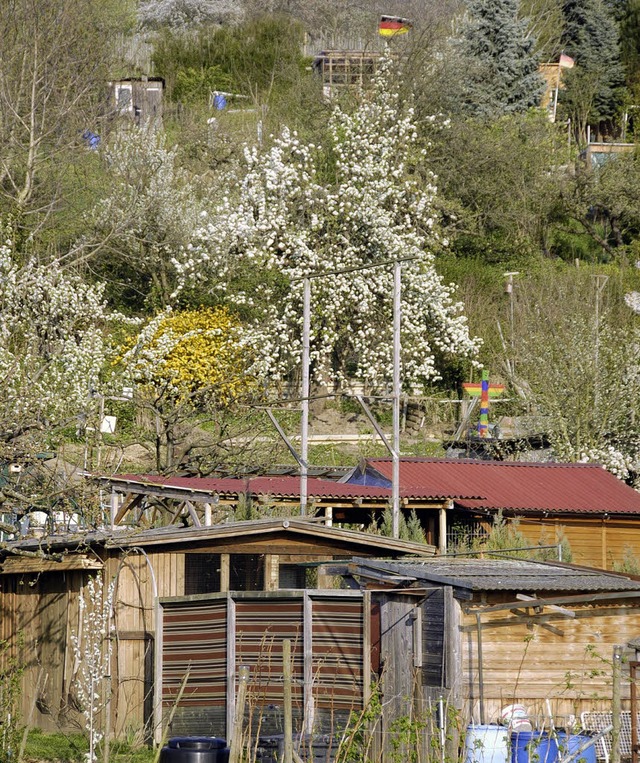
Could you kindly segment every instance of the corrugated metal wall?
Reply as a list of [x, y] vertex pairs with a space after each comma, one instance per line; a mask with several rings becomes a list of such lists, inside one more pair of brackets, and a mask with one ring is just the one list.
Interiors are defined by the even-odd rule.
[[182, 696], [175, 713], [171, 732], [176, 735], [189, 734], [191, 728], [198, 728], [198, 733], [218, 735], [225, 722], [227, 685], [227, 601], [223, 600], [197, 603], [191, 606], [165, 607], [163, 615], [162, 694], [163, 709], [169, 712], [184, 685]]
[[[294, 727], [299, 731], [310, 727], [312, 707], [314, 728], [324, 732], [336, 730], [347, 722], [350, 712], [363, 706], [366, 668], [365, 645], [365, 598], [359, 593], [306, 593], [301, 591], [271, 596], [244, 594], [215, 595], [188, 600], [162, 600], [161, 697], [165, 723], [173, 709], [170, 735], [201, 734], [227, 737], [226, 721], [228, 706], [235, 702], [234, 685], [240, 665], [249, 665], [250, 675], [245, 720], [253, 735], [281, 733], [283, 693], [282, 645], [284, 639], [291, 640], [293, 663], [293, 705]], [[184, 690], [177, 707], [173, 708], [183, 682]]]

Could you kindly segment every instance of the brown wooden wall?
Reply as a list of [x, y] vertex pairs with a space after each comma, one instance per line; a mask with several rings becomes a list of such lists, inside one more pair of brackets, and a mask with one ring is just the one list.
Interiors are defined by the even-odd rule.
[[640, 521], [628, 519], [609, 519], [581, 517], [580, 518], [544, 519], [525, 518], [519, 520], [519, 529], [535, 544], [541, 542], [545, 544], [553, 544], [561, 537], [566, 537], [571, 547], [573, 563], [605, 569], [613, 569], [615, 563], [620, 563], [629, 552], [635, 555], [640, 564]]
[[[625, 603], [584, 605], [575, 608], [576, 616], [571, 618], [547, 609], [542, 614], [530, 616], [515, 614], [510, 610], [486, 613], [481, 616], [485, 718], [481, 719], [478, 661], [478, 631], [474, 610], [461, 613], [460, 634], [462, 659], [460, 663], [460, 702], [471, 721], [494, 723], [502, 707], [517, 702], [525, 703], [531, 714], [547, 715], [546, 699], [550, 700], [552, 712], [558, 716], [579, 715], [581, 711], [605, 709], [611, 698], [611, 661], [614, 644], [625, 644], [640, 634], [640, 599]], [[625, 684], [622, 697], [629, 698], [629, 686]], [[493, 605], [497, 600], [491, 599], [486, 602]]]
[[76, 633], [79, 620], [79, 593], [88, 573], [80, 571], [66, 571], [42, 575], [0, 576], [0, 639], [8, 642], [11, 654], [17, 656], [24, 669], [22, 699], [22, 718], [33, 717], [37, 726], [48, 731], [73, 728], [77, 718], [74, 678], [76, 669], [71, 644], [72, 631]]

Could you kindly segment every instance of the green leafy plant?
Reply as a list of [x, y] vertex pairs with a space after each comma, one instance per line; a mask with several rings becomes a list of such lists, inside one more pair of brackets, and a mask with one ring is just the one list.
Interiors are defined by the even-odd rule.
[[0, 664], [4, 667], [0, 668], [0, 763], [7, 763], [16, 758], [23, 732], [21, 727], [20, 708], [22, 693], [22, 679], [24, 667], [19, 655], [23, 644], [23, 635], [19, 633], [17, 639], [13, 644], [7, 640], [0, 640]]

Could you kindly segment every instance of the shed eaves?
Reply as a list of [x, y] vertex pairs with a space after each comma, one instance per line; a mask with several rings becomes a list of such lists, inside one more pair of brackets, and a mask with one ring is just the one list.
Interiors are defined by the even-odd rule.
[[637, 591], [640, 598], [640, 580], [634, 580], [627, 576], [579, 566], [535, 562], [523, 560], [489, 559], [449, 559], [437, 557], [427, 560], [401, 562], [363, 561], [368, 567], [376, 567], [385, 572], [395, 572], [405, 576], [412, 576], [418, 581], [435, 582], [475, 591], [509, 591], [520, 592], [567, 591], [596, 592]]
[[[114, 486], [127, 484], [141, 486], [147, 485], [188, 491], [234, 495], [249, 493], [255, 495], [260, 495], [298, 499], [300, 494], [300, 478], [294, 476], [237, 478], [212, 478], [168, 477], [156, 475], [125, 474], [106, 478]], [[357, 498], [388, 499], [391, 495], [391, 489], [384, 487], [375, 487], [356, 485], [309, 477], [307, 484], [308, 496], [337, 499], [342, 498]]]
[[[511, 510], [522, 512], [552, 512], [556, 514], [583, 513], [640, 515], [640, 494], [596, 464], [530, 463], [443, 459], [401, 459], [400, 478], [402, 493], [423, 497], [435, 495], [455, 498], [455, 505], [466, 509]], [[391, 459], [370, 459], [365, 463], [390, 480], [392, 472]]]

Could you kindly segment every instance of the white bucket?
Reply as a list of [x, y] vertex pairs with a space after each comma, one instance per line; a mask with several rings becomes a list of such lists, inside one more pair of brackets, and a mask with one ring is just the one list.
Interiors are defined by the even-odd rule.
[[528, 714], [524, 705], [520, 704], [512, 704], [503, 708], [501, 712], [501, 718], [504, 724], [511, 725], [518, 721], [528, 721]]
[[467, 729], [465, 744], [465, 763], [507, 763], [508, 757], [508, 743], [509, 735], [507, 730], [504, 726], [496, 725], [470, 725]]

